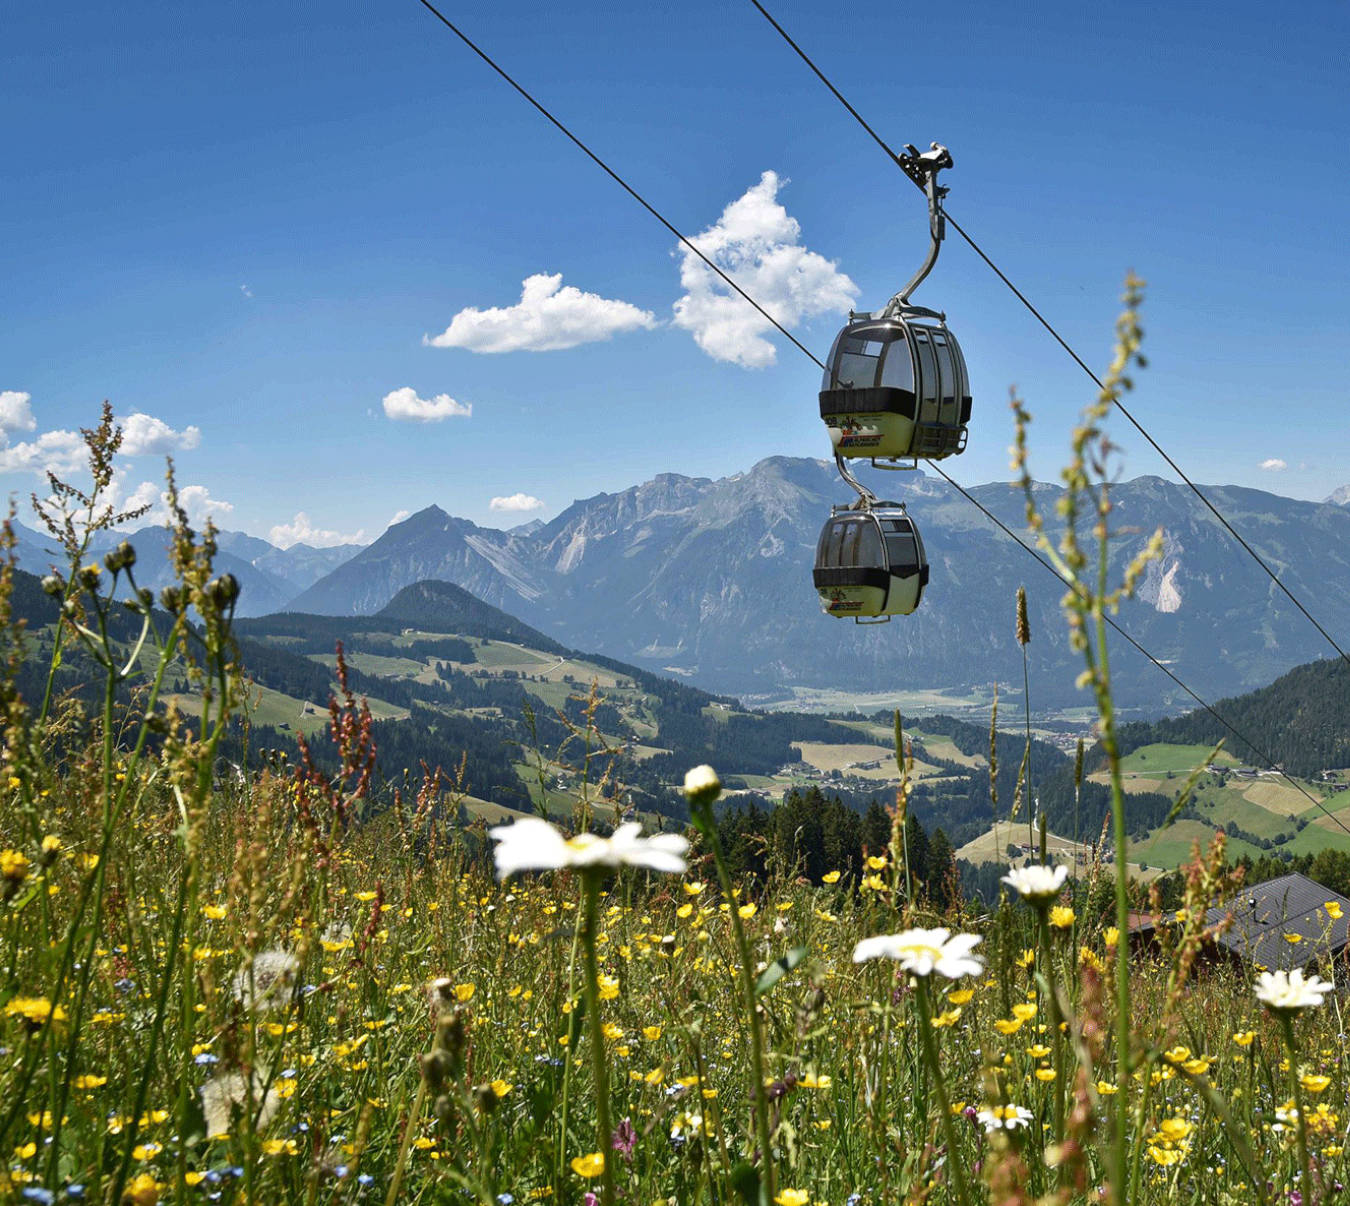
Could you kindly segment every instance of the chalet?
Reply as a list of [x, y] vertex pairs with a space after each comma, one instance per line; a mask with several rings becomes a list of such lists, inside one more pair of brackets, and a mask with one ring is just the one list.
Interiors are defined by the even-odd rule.
[[[1233, 922], [1214, 942], [1209, 957], [1263, 970], [1289, 970], [1316, 965], [1325, 976], [1336, 972], [1336, 979], [1347, 979], [1344, 957], [1350, 944], [1350, 900], [1303, 875], [1295, 873], [1243, 888], [1227, 906], [1210, 908], [1205, 917], [1206, 927], [1218, 926], [1230, 914]], [[1130, 937], [1134, 946], [1152, 945], [1158, 919], [1148, 914], [1131, 914]]]

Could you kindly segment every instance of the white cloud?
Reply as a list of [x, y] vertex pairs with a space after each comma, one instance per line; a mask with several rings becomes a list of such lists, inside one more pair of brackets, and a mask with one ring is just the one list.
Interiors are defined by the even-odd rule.
[[1288, 466], [1285, 460], [1278, 458], [1270, 458], [1263, 461], [1260, 465], [1261, 470], [1276, 472], [1285, 470]]
[[519, 491], [511, 496], [493, 497], [489, 502], [490, 510], [504, 512], [526, 512], [541, 509], [545, 506], [544, 501]]
[[[163, 493], [162, 484], [144, 480], [132, 490], [128, 490], [130, 478], [129, 465], [119, 464], [114, 467], [113, 478], [103, 498], [115, 512], [122, 512], [136, 510], [143, 506], [153, 507], [162, 501]], [[143, 527], [148, 520], [143, 519], [134, 522]]]
[[317, 548], [330, 547], [343, 544], [359, 543], [364, 538], [364, 530], [359, 530], [352, 535], [315, 527], [307, 514], [301, 510], [290, 523], [273, 526], [269, 532], [268, 539], [272, 544], [284, 549], [300, 543]]
[[173, 452], [195, 449], [200, 444], [201, 430], [192, 424], [177, 432], [161, 419], [141, 412], [137, 412], [120, 421], [123, 434], [121, 453], [128, 456], [147, 455], [165, 455]]
[[6, 443], [10, 432], [35, 430], [36, 424], [30, 405], [31, 395], [27, 392], [0, 390], [0, 444]]
[[469, 306], [454, 316], [448, 328], [440, 336], [423, 336], [424, 345], [439, 347], [458, 347], [481, 353], [560, 350], [611, 338], [615, 334], [637, 329], [650, 329], [656, 325], [654, 315], [629, 303], [583, 292], [573, 286], [562, 287], [562, 274], [539, 274], [524, 279], [520, 302], [514, 306], [481, 310]]
[[386, 529], [400, 523], [411, 515], [410, 509], [399, 509], [390, 519], [386, 525]]
[[248, 284], [241, 284], [239, 287], [244, 298], [249, 299], [253, 299], [254, 295]]
[[445, 393], [429, 399], [421, 399], [412, 388], [403, 387], [383, 396], [383, 408], [385, 414], [390, 420], [424, 422], [439, 421], [449, 417], [469, 417], [472, 413], [472, 404], [458, 402]]
[[62, 475], [74, 473], [87, 463], [87, 449], [81, 434], [77, 431], [53, 430], [44, 432], [32, 441], [24, 442], [0, 449], [0, 473], [27, 471], [42, 473], [49, 471]]
[[[119, 467], [105, 499], [112, 510], [119, 512], [132, 511], [147, 505], [150, 509], [147, 513], [121, 526], [123, 530], [165, 525], [169, 520], [168, 495], [161, 483], [143, 481], [133, 490], [127, 492], [125, 468]], [[179, 486], [179, 502], [194, 527], [200, 527], [209, 517], [218, 523], [234, 509], [233, 503], [212, 498], [208, 487], [198, 484]]]
[[[234, 507], [230, 502], [211, 498], [207, 487], [200, 485], [191, 485], [179, 488], [179, 503], [193, 524], [201, 524], [208, 517], [217, 520], [233, 511]], [[161, 499], [167, 503], [167, 495], [161, 494]]]
[[[726, 207], [719, 221], [690, 241], [785, 327], [818, 314], [848, 311], [857, 296], [858, 288], [834, 263], [800, 245], [800, 225], [776, 199], [781, 182], [774, 171], [764, 171], [759, 183]], [[692, 251], [681, 245], [680, 277], [685, 293], [674, 305], [674, 324], [692, 332], [699, 347], [715, 359], [750, 367], [764, 367], [776, 362], [776, 349], [764, 336], [773, 326], [704, 264]]]

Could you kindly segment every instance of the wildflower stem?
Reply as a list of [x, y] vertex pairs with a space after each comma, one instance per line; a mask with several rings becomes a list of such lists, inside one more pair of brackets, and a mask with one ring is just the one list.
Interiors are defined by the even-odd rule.
[[1298, 1063], [1298, 1052], [1293, 1030], [1294, 1012], [1286, 1009], [1279, 1016], [1288, 1056], [1290, 1089], [1297, 1116], [1296, 1134], [1301, 1176], [1300, 1187], [1305, 1201], [1309, 1200], [1311, 1189], [1309, 1174], [1310, 1167], [1307, 1145], [1307, 1124], [1302, 1097], [1302, 1091]]
[[703, 812], [701, 828], [709, 841], [740, 958], [740, 976], [751, 1044], [751, 1071], [754, 1094], [756, 1134], [763, 1167], [759, 1199], [766, 1206], [776, 1197], [776, 1188], [769, 1118], [769, 1105], [765, 1083], [765, 1066], [762, 1034], [755, 985], [754, 964], [737, 906], [737, 899], [725, 859], [716, 822], [709, 803]]
[[1128, 1166], [1126, 1123], [1129, 1103], [1130, 1059], [1129, 907], [1127, 862], [1128, 838], [1119, 751], [1116, 739], [1106, 639], [1106, 619], [1103, 600], [1107, 571], [1107, 547], [1104, 541], [1100, 545], [1100, 588], [1091, 605], [1095, 623], [1097, 666], [1092, 666], [1092, 650], [1087, 652], [1101, 724], [1101, 740], [1110, 771], [1115, 868], [1116, 923], [1118, 934], [1116, 949], [1116, 1034], [1117, 1092], [1114, 1096], [1112, 1143], [1112, 1173], [1113, 1203], [1122, 1206]]
[[1047, 904], [1037, 908], [1041, 955], [1041, 989], [1046, 995], [1053, 1045], [1053, 1064], [1055, 1075], [1052, 1085], [1054, 1114], [1054, 1137], [1057, 1143], [1064, 1140], [1063, 1043], [1062, 1020], [1057, 993], [1052, 978], [1052, 966], [1053, 952]]
[[932, 1027], [928, 980], [924, 977], [917, 977], [915, 982], [917, 986], [916, 999], [918, 1007], [920, 1039], [924, 1059], [929, 1071], [948, 1151], [946, 1167], [950, 1169], [955, 1201], [964, 1205], [971, 1200], [960, 1154], [950, 1106], [943, 1079]]
[[599, 970], [596, 952], [598, 913], [599, 873], [587, 871], [582, 875], [583, 897], [583, 925], [581, 937], [585, 961], [585, 977], [584, 988], [590, 1039], [592, 1067], [597, 1103], [598, 1148], [603, 1158], [601, 1181], [603, 1206], [614, 1206], [612, 1138], [608, 1075], [598, 985]]
[[427, 1082], [424, 1074], [419, 1080], [418, 1089], [408, 1116], [396, 1164], [392, 1174], [386, 1200], [386, 1206], [392, 1206], [397, 1201], [412, 1144], [421, 1115], [427, 1091]]

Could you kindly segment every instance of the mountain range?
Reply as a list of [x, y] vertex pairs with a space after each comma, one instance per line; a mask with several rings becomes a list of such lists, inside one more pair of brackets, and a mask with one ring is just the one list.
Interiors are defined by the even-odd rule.
[[[503, 530], [484, 528], [432, 506], [409, 516], [366, 548], [277, 550], [243, 534], [221, 534], [222, 566], [236, 573], [244, 587], [240, 613], [254, 616], [281, 609], [339, 616], [377, 613], [408, 585], [427, 580], [450, 581], [571, 647], [590, 649], [748, 699], [784, 698], [795, 686], [861, 691], [1021, 684], [1021, 653], [1014, 640], [1014, 597], [1019, 584], [1027, 586], [1032, 636], [1027, 652], [1035, 707], [1087, 702], [1072, 684], [1082, 664], [1070, 647], [1059, 603], [1064, 588], [947, 483], [917, 470], [875, 483], [907, 502], [922, 531], [932, 571], [920, 611], [881, 626], [859, 626], [821, 614], [810, 575], [817, 538], [831, 505], [849, 497], [830, 462], [774, 456], [743, 473], [716, 480], [665, 474], [621, 492], [578, 501], [552, 520]], [[1187, 487], [1145, 476], [1114, 486], [1113, 578], [1161, 526], [1165, 552], [1118, 615], [1120, 624], [1205, 698], [1248, 690], [1328, 651], [1323, 638], [1221, 528]], [[1330, 632], [1350, 633], [1350, 506], [1302, 501], [1247, 488], [1212, 486], [1207, 495]], [[1119, 702], [1156, 713], [1193, 706], [1195, 702], [1124, 642], [1112, 638], [1112, 672]], [[970, 494], [1015, 532], [1025, 532], [1024, 499], [1016, 487], [996, 483], [970, 488]], [[1040, 484], [1036, 495], [1052, 527], [1060, 487]], [[144, 561], [150, 548], [133, 536]]]
[[[260, 538], [240, 532], [218, 532], [216, 566], [221, 572], [232, 572], [242, 585], [240, 614], [258, 616], [283, 609], [298, 594], [361, 550], [361, 545], [349, 544], [320, 548], [298, 543], [283, 550]], [[125, 539], [138, 551], [134, 572], [138, 585], [156, 590], [173, 580], [168, 558], [169, 540], [165, 527], [149, 526], [132, 532], [96, 532], [90, 548], [94, 558], [100, 557]], [[16, 563], [27, 572], [43, 575], [53, 566], [65, 567], [68, 559], [54, 537], [14, 522]]]

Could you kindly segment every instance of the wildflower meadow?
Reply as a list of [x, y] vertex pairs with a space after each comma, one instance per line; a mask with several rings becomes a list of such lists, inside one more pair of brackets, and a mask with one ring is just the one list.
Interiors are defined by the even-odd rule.
[[[62, 617], [42, 641], [13, 621], [14, 570], [0, 567], [0, 700], [5, 724], [0, 813], [0, 1196], [30, 1202], [438, 1202], [762, 1206], [1069, 1203], [1328, 1204], [1344, 1198], [1349, 1079], [1333, 968], [1284, 974], [1204, 961], [1205, 911], [1236, 889], [1219, 840], [1187, 866], [1184, 907], [1162, 918], [1153, 946], [1133, 945], [1125, 858], [1099, 862], [1075, 878], [1049, 860], [1008, 874], [996, 903], [956, 900], [941, 909], [906, 857], [907, 781], [895, 795], [890, 843], [865, 852], [867, 874], [807, 878], [789, 864], [738, 882], [728, 871], [716, 824], [722, 788], [715, 767], [691, 767], [683, 786], [693, 822], [681, 833], [630, 820], [610, 829], [583, 782], [573, 816], [462, 824], [454, 783], [435, 771], [377, 809], [368, 710], [339, 685], [325, 739], [232, 762], [219, 756], [248, 687], [231, 649], [234, 580], [213, 570], [214, 540], [174, 511], [175, 585], [156, 596], [135, 587], [135, 549], [88, 561], [88, 533], [118, 520], [101, 502], [118, 434], [109, 416], [87, 435], [95, 486], [68, 493], [56, 525], [70, 563], [43, 583]], [[1111, 585], [1103, 552], [1076, 537], [1078, 523], [1107, 532], [1111, 505], [1102, 422], [1138, 351], [1133, 285], [1108, 386], [1074, 435], [1064, 539], [1051, 541], [1028, 486], [1029, 521], [1067, 578], [1065, 608], [1113, 777], [1116, 849], [1127, 845], [1103, 621], [1148, 557]], [[91, 691], [53, 690], [56, 665], [77, 653], [98, 672]], [[187, 676], [200, 706], [191, 716], [163, 701], [167, 675]]]

